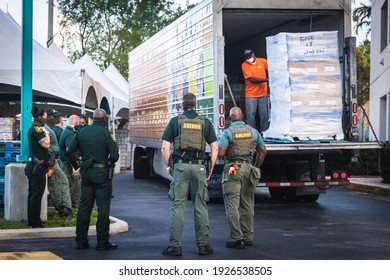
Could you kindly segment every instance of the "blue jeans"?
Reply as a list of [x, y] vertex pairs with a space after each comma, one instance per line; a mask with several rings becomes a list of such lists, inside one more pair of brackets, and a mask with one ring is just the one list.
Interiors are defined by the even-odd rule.
[[245, 99], [246, 111], [246, 123], [251, 126], [251, 127], [256, 128], [255, 124], [255, 120], [256, 112], [258, 113], [259, 117], [258, 130], [260, 133], [268, 129], [269, 128], [268, 115], [268, 98], [266, 95], [265, 97], [255, 98], [250, 98], [246, 97]]

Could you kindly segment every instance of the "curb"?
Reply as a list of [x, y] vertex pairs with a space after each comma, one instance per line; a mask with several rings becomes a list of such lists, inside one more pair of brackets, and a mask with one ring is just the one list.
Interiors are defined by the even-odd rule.
[[[22, 239], [43, 238], [50, 238], [71, 237], [75, 237], [76, 227], [59, 227], [55, 228], [39, 228], [17, 229], [12, 229], [0, 230], [0, 240]], [[114, 217], [110, 216], [110, 220], [114, 222], [110, 224], [110, 235], [115, 235], [119, 233], [126, 232], [129, 230], [128, 224], [125, 222]], [[88, 234], [90, 236], [96, 236], [96, 226], [90, 226]]]
[[366, 192], [376, 193], [383, 194], [390, 194], [390, 187], [386, 186], [382, 186], [374, 183], [364, 182], [352, 180], [350, 180], [350, 185], [345, 187], [350, 189], [354, 189]]

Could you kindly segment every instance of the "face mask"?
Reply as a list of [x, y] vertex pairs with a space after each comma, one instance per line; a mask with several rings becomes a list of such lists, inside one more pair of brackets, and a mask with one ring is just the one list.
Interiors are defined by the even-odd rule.
[[34, 122], [42, 127], [46, 124], [46, 119], [42, 117], [36, 117], [35, 119], [34, 117]]
[[255, 62], [255, 58], [253, 57], [250, 58], [246, 60], [248, 63], [254, 63]]

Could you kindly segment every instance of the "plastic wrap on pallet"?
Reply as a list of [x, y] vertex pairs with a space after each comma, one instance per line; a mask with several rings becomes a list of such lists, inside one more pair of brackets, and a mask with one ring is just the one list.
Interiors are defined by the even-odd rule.
[[338, 59], [339, 55], [337, 31], [329, 32], [291, 33], [280, 33], [274, 36], [267, 37], [267, 56], [269, 67], [269, 80], [271, 105], [270, 128], [263, 133], [265, 140], [278, 139], [283, 142], [290, 142], [294, 139], [303, 140], [314, 140], [331, 139], [338, 140], [343, 138], [342, 125], [342, 86], [340, 66]]

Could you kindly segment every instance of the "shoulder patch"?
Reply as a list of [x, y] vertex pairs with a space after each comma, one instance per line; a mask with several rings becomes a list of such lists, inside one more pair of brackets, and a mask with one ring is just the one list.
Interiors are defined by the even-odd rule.
[[39, 126], [34, 126], [35, 131], [38, 133], [42, 133], [42, 128]]
[[114, 135], [112, 134], [110, 134], [111, 137], [114, 142], [116, 142], [116, 139]]

